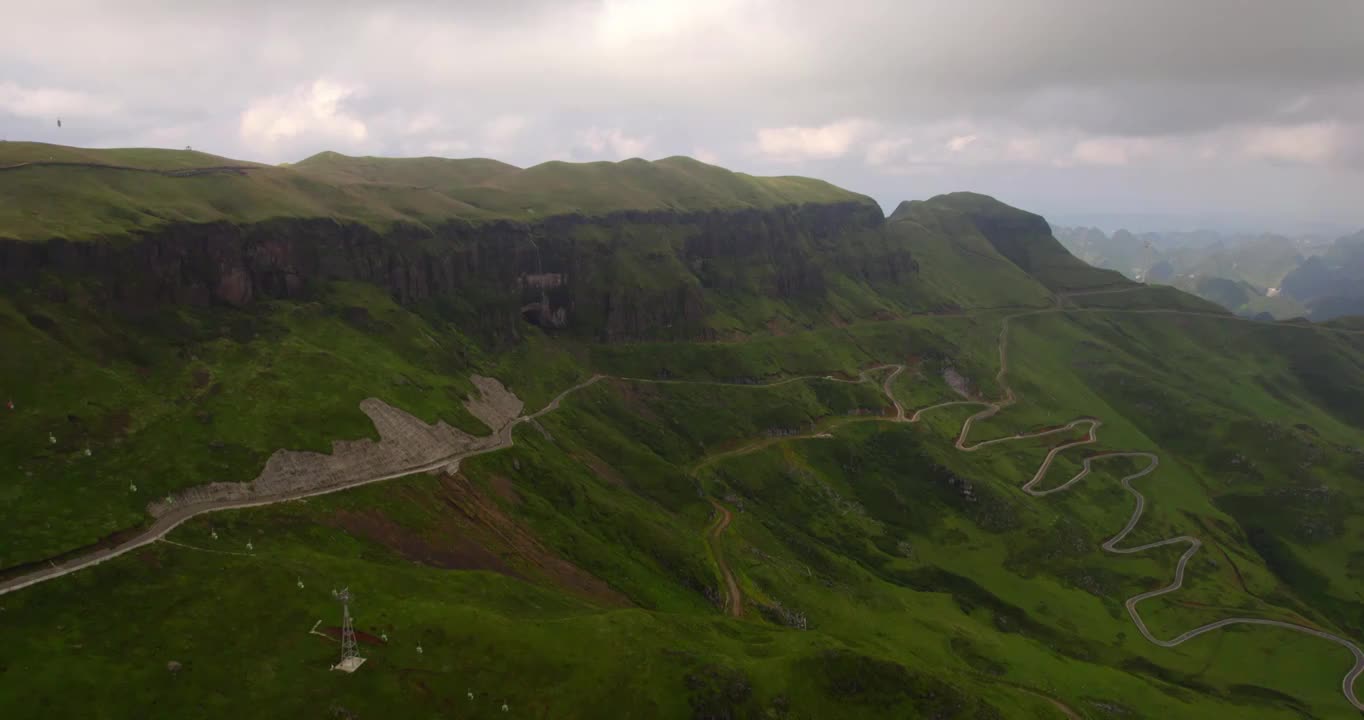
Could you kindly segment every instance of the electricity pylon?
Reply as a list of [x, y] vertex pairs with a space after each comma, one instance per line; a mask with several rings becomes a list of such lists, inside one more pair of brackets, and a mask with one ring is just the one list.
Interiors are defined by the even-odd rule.
[[344, 588], [335, 594], [337, 598], [342, 604], [343, 610], [343, 620], [341, 630], [341, 636], [342, 654], [340, 662], [331, 668], [335, 670], [339, 670], [349, 673], [353, 672], [365, 662], [365, 658], [358, 656], [358, 648], [351, 616], [349, 612], [349, 604], [351, 597], [348, 588]]

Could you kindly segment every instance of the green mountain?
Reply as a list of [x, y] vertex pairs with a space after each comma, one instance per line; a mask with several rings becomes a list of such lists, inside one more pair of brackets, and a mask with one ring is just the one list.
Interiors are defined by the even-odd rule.
[[1364, 315], [1364, 230], [1351, 236], [1339, 238], [1323, 254], [1306, 259], [1283, 279], [1282, 293], [1306, 305], [1313, 320], [1329, 320], [1341, 316]]
[[1279, 290], [1300, 265], [1318, 262], [1314, 258], [1326, 251], [1328, 244], [1316, 236], [1291, 237], [1269, 234], [1223, 234], [1212, 231], [1145, 233], [1138, 235], [1120, 229], [1110, 236], [1095, 228], [1064, 228], [1057, 229], [1057, 238], [1070, 250], [1089, 264], [1117, 270], [1138, 281], [1169, 284], [1218, 304], [1238, 314], [1250, 317], [1266, 314], [1278, 320], [1306, 316], [1310, 311], [1301, 299]]
[[680, 157], [651, 162], [636, 159], [617, 163], [547, 163], [523, 170], [492, 160], [354, 158], [325, 152], [293, 165], [271, 167], [187, 151], [140, 149], [89, 150], [22, 142], [0, 142], [0, 193], [13, 200], [0, 209], [0, 239], [84, 241], [157, 230], [188, 223], [254, 224], [269, 220], [326, 218], [383, 231], [411, 230], [433, 234], [498, 221], [524, 222], [545, 215], [599, 216], [618, 212], [689, 212], [770, 208], [811, 203], [875, 205], [870, 199], [809, 178], [756, 178]]
[[[748, 177], [683, 158], [518, 168], [489, 160], [347, 158], [329, 152], [281, 169], [173, 151], [100, 151], [0, 142], [0, 233], [0, 508], [0, 717], [27, 717], [258, 716], [270, 717], [1067, 718], [1357, 717], [1341, 685], [1364, 629], [1358, 537], [1364, 532], [1364, 336], [1354, 323], [1250, 322], [1174, 287], [1140, 285], [1071, 257], [1040, 217], [970, 192], [905, 203], [886, 219], [867, 198], [809, 179]], [[349, 587], [362, 665], [351, 675], [328, 669], [342, 658], [340, 588]]]

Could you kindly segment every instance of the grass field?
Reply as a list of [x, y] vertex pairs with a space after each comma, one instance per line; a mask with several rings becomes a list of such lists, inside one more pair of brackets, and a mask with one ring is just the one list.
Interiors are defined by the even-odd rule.
[[[179, 223], [251, 223], [283, 218], [334, 218], [362, 223], [383, 231], [399, 225], [435, 227], [449, 223], [497, 220], [532, 222], [544, 217], [567, 214], [593, 216], [626, 211], [696, 212], [793, 206], [808, 203], [853, 203], [876, 207], [871, 199], [810, 178], [748, 176], [679, 156], [651, 162], [635, 159], [614, 163], [547, 163], [523, 170], [487, 159], [412, 158], [408, 159], [355, 158], [327, 152], [287, 166], [265, 166], [189, 151], [146, 149], [87, 149], [21, 142], [0, 142], [0, 193], [11, 200], [0, 208], [0, 238], [36, 241], [60, 238], [77, 241], [111, 238]], [[163, 172], [225, 165], [249, 169], [182, 176]]]
[[[515, 428], [513, 447], [463, 460], [458, 472], [416, 475], [301, 501], [198, 516], [159, 541], [108, 562], [0, 598], [0, 717], [242, 717], [270, 717], [1051, 718], [1336, 718], [1359, 717], [1339, 692], [1351, 658], [1337, 645], [1277, 628], [1235, 626], [1167, 650], [1145, 641], [1127, 615], [1123, 599], [1168, 584], [1184, 545], [1119, 556], [1100, 549], [1131, 517], [1135, 502], [1119, 483], [1143, 461], [1109, 457], [1067, 491], [1039, 498], [1020, 491], [1054, 447], [1081, 439], [1089, 426], [1033, 437], [1082, 417], [1101, 421], [1097, 442], [1061, 453], [1039, 488], [1059, 487], [1093, 454], [1127, 450], [1160, 456], [1159, 469], [1135, 482], [1147, 503], [1127, 547], [1187, 534], [1202, 539], [1182, 590], [1141, 603], [1141, 615], [1162, 639], [1228, 616], [1277, 619], [1364, 639], [1363, 491], [1364, 336], [1304, 324], [1247, 322], [1173, 288], [1132, 286], [1061, 251], [1041, 218], [970, 193], [905, 204], [885, 223], [828, 236], [815, 213], [749, 258], [687, 255], [694, 229], [664, 222], [572, 226], [573, 272], [593, 274], [578, 307], [625, 302], [657, 333], [609, 343], [604, 325], [548, 333], [523, 322], [504, 338], [479, 331], [486, 287], [404, 305], [374, 285], [320, 280], [307, 295], [248, 304], [125, 307], [87, 278], [40, 277], [0, 292], [0, 463], [0, 570], [37, 563], [147, 524], [146, 502], [204, 482], [250, 480], [278, 448], [326, 451], [334, 441], [375, 436], [358, 403], [369, 396], [479, 435], [491, 431], [463, 407], [475, 374], [499, 378], [534, 411], [595, 374], [608, 376], [566, 397], [558, 409]], [[746, 177], [683, 158], [517, 168], [489, 160], [349, 158], [327, 152], [294, 165], [184, 176], [174, 173], [229, 162], [189, 151], [83, 150], [0, 142], [0, 167], [0, 189], [21, 201], [0, 208], [0, 234], [25, 242], [54, 237], [115, 244], [139, 229], [302, 216], [386, 225], [622, 212], [708, 212], [870, 201], [814, 180]], [[350, 587], [366, 665], [349, 677], [329, 670], [340, 649], [324, 632], [340, 620], [332, 589]], [[1018, 400], [974, 424], [968, 441], [1013, 438], [966, 453], [954, 447], [964, 421], [1009, 390]], [[688, 332], [658, 326], [659, 308], [681, 296], [700, 298]], [[916, 423], [898, 422], [882, 383], [909, 412], [943, 403]], [[732, 572], [745, 613], [729, 618], [722, 565]], [[735, 235], [777, 231], [786, 216], [773, 215]], [[1001, 377], [999, 337], [1007, 321], [1009, 372]], [[770, 293], [778, 275], [806, 290]], [[716, 502], [733, 515], [716, 537]]]
[[[208, 717], [227, 714], [242, 701], [267, 703], [266, 715], [294, 716], [314, 706], [363, 716], [390, 711], [499, 717], [502, 702], [526, 717], [750, 715], [808, 717], [938, 713], [945, 717], [1048, 717], [1051, 695], [1088, 718], [1126, 711], [1181, 717], [1348, 717], [1337, 686], [1349, 658], [1329, 644], [1269, 629], [1232, 630], [1165, 651], [1139, 639], [1119, 599], [1167, 580], [1178, 549], [1114, 558], [1096, 547], [1131, 511], [1115, 480], [1131, 466], [1115, 460], [1070, 492], [1038, 501], [1016, 492], [1058, 436], [964, 455], [949, 446], [969, 408], [945, 409], [918, 427], [863, 420], [833, 426], [830, 440], [784, 440], [780, 436], [864, 410], [886, 412], [878, 376], [862, 385], [813, 380], [766, 387], [616, 381], [592, 387], [519, 434], [514, 449], [468, 461], [458, 478], [419, 477], [284, 506], [202, 518], [128, 558], [5, 599], [4, 697], [57, 715], [100, 702], [112, 717], [157, 697], [158, 706]], [[1313, 390], [1294, 353], [1334, 353], [1358, 360], [1359, 342], [1309, 331], [1206, 318], [1186, 319], [1089, 311], [1016, 320], [1010, 379], [1022, 400], [973, 432], [980, 439], [1053, 425], [1082, 413], [1104, 417], [1100, 449], [1144, 449], [1166, 460], [1141, 486], [1152, 502], [1132, 542], [1196, 533], [1207, 542], [1182, 593], [1142, 605], [1153, 630], [1164, 636], [1230, 613], [1313, 622], [1352, 635], [1351, 502], [1349, 443], [1360, 421]], [[592, 370], [723, 381], [837, 373], [917, 355], [925, 371], [947, 358], [989, 398], [997, 313], [976, 317], [929, 317], [736, 344], [695, 345], [684, 356], [645, 344], [577, 357], [566, 348], [560, 378]], [[361, 649], [371, 660], [351, 679], [326, 671], [337, 645], [307, 631], [318, 620], [335, 623], [329, 589], [345, 583], [357, 593], [358, 628], [391, 641]], [[718, 545], [738, 577], [748, 611], [744, 620], [725, 619], [718, 609], [720, 578], [703, 537], [712, 517], [707, 495], [735, 505], [735, 520]], [[1339, 521], [1310, 500], [1283, 513], [1293, 453], [1305, 441], [1318, 453], [1311, 487], [1328, 487]], [[936, 375], [895, 385], [911, 408], [957, 397]], [[1241, 436], [1241, 417], [1274, 417], [1260, 435]], [[1258, 474], [1230, 480], [1224, 470], [1237, 455]], [[1074, 471], [1085, 449], [1052, 468], [1058, 481]], [[1279, 341], [1282, 333], [1313, 333], [1307, 349]], [[1277, 546], [1257, 541], [1254, 528], [1273, 522]], [[482, 367], [524, 368], [510, 358], [476, 358]], [[138, 692], [114, 695], [106, 677], [126, 679]], [[140, 634], [141, 617], [158, 617], [163, 631]], [[222, 690], [223, 675], [247, 678], [235, 691]], [[1332, 531], [1309, 541], [1301, 534], [1319, 523]], [[86, 607], [126, 621], [114, 630]], [[794, 613], [805, 618], [805, 631], [786, 627]], [[1161, 403], [1185, 407], [1177, 424]], [[1278, 496], [1272, 516], [1255, 503]], [[1191, 443], [1192, 427], [1214, 443]], [[728, 452], [759, 440], [753, 452]]]

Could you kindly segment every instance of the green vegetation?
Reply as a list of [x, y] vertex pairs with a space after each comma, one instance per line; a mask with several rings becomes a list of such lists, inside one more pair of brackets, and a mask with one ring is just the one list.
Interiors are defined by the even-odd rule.
[[[514, 449], [466, 461], [458, 478], [417, 477], [295, 504], [196, 519], [165, 544], [5, 599], [6, 619], [19, 635], [2, 661], [45, 677], [61, 668], [76, 684], [14, 683], [5, 696], [59, 713], [99, 701], [114, 709], [135, 706], [141, 694], [115, 699], [99, 677], [122, 676], [172, 707], [216, 717], [246, 698], [288, 717], [318, 703], [361, 715], [398, 708], [468, 707], [470, 716], [495, 716], [502, 702], [531, 715], [585, 716], [608, 697], [614, 707], [671, 718], [713, 712], [867, 716], [927, 712], [962, 718], [1026, 717], [1050, 695], [1085, 713], [1116, 706], [1180, 717], [1338, 715], [1345, 659], [1322, 643], [1269, 631], [1235, 631], [1170, 652], [1143, 643], [1121, 610], [1121, 598], [1168, 577], [1176, 552], [1114, 558], [1096, 549], [1131, 507], [1113, 480], [1127, 469], [1115, 463], [1056, 499], [1028, 500], [1015, 492], [1053, 440], [965, 455], [949, 447], [964, 411], [923, 428], [889, 425], [849, 411], [885, 412], [878, 372], [864, 385], [811, 380], [766, 387], [615, 381], [584, 391], [518, 434]], [[1198, 317], [1178, 318], [1089, 311], [1016, 320], [1011, 353], [1021, 404], [980, 425], [974, 437], [987, 438], [1071, 418], [1082, 409], [1105, 418], [1101, 447], [1151, 449], [1170, 459], [1142, 488], [1153, 501], [1135, 542], [1190, 531], [1209, 541], [1183, 594], [1148, 604], [1152, 627], [1165, 636], [1232, 611], [1354, 630], [1344, 576], [1353, 558], [1329, 539], [1350, 534], [1347, 440], [1358, 435], [1360, 420], [1311, 397], [1314, 378], [1298, 369], [1279, 333], [1301, 333], [1305, 353], [1361, 353], [1359, 343], [1316, 331]], [[595, 346], [589, 365], [604, 370], [653, 368], [688, 377], [775, 379], [819, 368], [849, 377], [874, 361], [897, 362], [912, 352], [926, 370], [948, 358], [975, 383], [990, 373], [997, 314], [970, 318], [922, 317], [736, 344], [684, 345], [693, 355], [662, 354], [649, 345]], [[1270, 448], [1234, 420], [1251, 412], [1282, 416], [1292, 438], [1310, 427], [1337, 510], [1316, 531], [1317, 500], [1265, 503], [1293, 465], [1292, 444]], [[362, 648], [371, 661], [343, 685], [325, 669], [337, 646], [306, 629], [336, 614], [325, 590], [346, 583], [360, 594], [359, 629], [391, 641]], [[722, 541], [749, 610], [742, 621], [719, 616], [719, 574], [702, 538], [710, 513], [707, 495], [740, 511]], [[337, 286], [328, 303], [352, 303], [400, 331], [388, 341], [432, 328], [358, 286]], [[70, 614], [93, 595], [119, 616], [156, 615], [168, 630], [144, 641]], [[261, 663], [271, 671], [226, 694], [219, 680], [243, 663]], [[1255, 356], [1262, 386], [1231, 393], [1241, 379], [1218, 363], [1240, 363]], [[955, 395], [941, 382], [909, 390], [920, 407]], [[782, 440], [781, 433], [831, 428], [832, 440]], [[620, 651], [580, 656], [587, 638], [605, 638]], [[1228, 434], [1200, 448], [1189, 435], [1225, 426]], [[1224, 480], [1227, 463], [1259, 472], [1252, 480]], [[1058, 480], [1075, 470], [1074, 458], [1053, 470]], [[511, 355], [507, 371], [536, 374]], [[1183, 401], [1188, 419], [1158, 403]], [[855, 344], [865, 356], [834, 351]], [[808, 629], [790, 629], [796, 612]], [[758, 439], [754, 452], [731, 453]]]
[[[523, 170], [490, 160], [352, 158], [327, 152], [289, 166], [261, 166], [190, 151], [139, 149], [90, 150], [23, 142], [0, 142], [0, 193], [10, 200], [0, 208], [0, 236], [23, 240], [111, 238], [177, 223], [254, 223], [283, 218], [330, 218], [361, 223], [382, 231], [402, 226], [438, 227], [449, 223], [500, 220], [531, 222], [547, 216], [567, 214], [589, 216], [628, 211], [695, 212], [778, 207], [815, 203], [852, 203], [876, 207], [870, 199], [817, 180], [795, 177], [755, 178], [679, 156], [652, 162], [636, 159], [615, 163], [547, 163]], [[225, 165], [250, 168], [181, 176], [164, 172]]]
[[[499, 378], [534, 410], [596, 373], [606, 376], [515, 431], [513, 447], [462, 460], [457, 471], [415, 475], [300, 501], [197, 516], [155, 543], [99, 565], [0, 598], [0, 717], [239, 716], [286, 717], [925, 717], [985, 720], [1057, 717], [1058, 705], [1082, 718], [1356, 717], [1339, 691], [1349, 654], [1322, 640], [1266, 627], [1222, 629], [1169, 650], [1144, 641], [1128, 618], [1123, 599], [1168, 583], [1183, 545], [1118, 556], [1099, 549], [1130, 518], [1134, 502], [1117, 481], [1142, 466], [1133, 459], [1101, 459], [1079, 484], [1041, 499], [1019, 492], [1052, 447], [1080, 439], [1084, 429], [959, 451], [953, 441], [980, 403], [938, 407], [916, 424], [894, 422], [894, 399], [909, 409], [1003, 395], [998, 340], [1008, 319], [1008, 383], [1018, 401], [973, 427], [972, 443], [1056, 428], [1080, 416], [1102, 419], [1097, 443], [1063, 452], [1039, 487], [1059, 487], [1094, 453], [1128, 450], [1158, 454], [1160, 469], [1136, 483], [1148, 500], [1130, 546], [1186, 534], [1203, 540], [1181, 591], [1142, 603], [1140, 612], [1159, 638], [1228, 616], [1277, 619], [1364, 638], [1363, 520], [1364, 338], [1350, 326], [1247, 322], [1174, 288], [1137, 286], [1083, 265], [1055, 246], [1042, 219], [977, 195], [958, 194], [902, 206], [885, 225], [822, 235], [817, 221], [784, 229], [771, 247], [800, 249], [823, 280], [776, 299], [764, 292], [773, 278], [811, 278], [780, 252], [688, 264], [684, 230], [636, 218], [625, 233], [599, 226], [576, 229], [573, 269], [617, 294], [575, 305], [628, 302], [643, 325], [656, 324], [662, 300], [694, 288], [706, 313], [690, 316], [707, 338], [606, 343], [606, 327], [488, 333], [479, 319], [516, 303], [484, 287], [401, 303], [375, 285], [317, 279], [306, 295], [247, 303], [128, 306], [93, 279], [47, 275], [0, 291], [0, 401], [0, 460], [11, 470], [0, 483], [0, 569], [39, 562], [144, 524], [147, 501], [196, 484], [250, 480], [276, 448], [327, 450], [333, 441], [375, 436], [358, 402], [376, 396], [425, 420], [489, 433], [462, 405], [475, 373]], [[0, 171], [0, 185], [80, 175], [73, 189], [38, 200], [31, 228], [56, 227], [45, 211], [95, 201], [69, 216], [69, 237], [116, 237], [172, 207], [247, 222], [282, 208], [316, 218], [343, 207], [349, 219], [419, 203], [448, 220], [459, 202], [479, 213], [651, 211], [862, 201], [812, 181], [747, 178], [684, 159], [519, 169], [485, 160], [347, 158], [325, 153], [291, 167], [189, 177], [60, 166]], [[349, 585], [366, 665], [350, 677], [331, 671], [339, 612], [330, 590]], [[177, 154], [84, 150], [70, 161], [183, 169]], [[249, 189], [309, 188], [301, 195], [243, 196], [231, 215], [207, 201]], [[853, 270], [908, 257], [919, 266], [901, 277]], [[742, 599], [743, 617], [727, 616], [728, 569]], [[111, 220], [109, 196], [146, 216]], [[718, 536], [714, 502], [733, 515]], [[17, 162], [35, 148], [0, 145]], [[337, 205], [296, 206], [304, 195]], [[13, 210], [0, 228], [24, 227]]]
[[[1062, 292], [1132, 284], [1118, 272], [1093, 268], [1073, 256], [1052, 236], [1050, 228], [1042, 217], [1001, 203], [991, 197], [975, 193], [960, 192], [933, 197], [929, 200], [903, 202], [890, 217], [892, 221], [910, 222], [929, 229], [948, 227], [954, 238], [975, 233], [983, 237], [997, 253], [1049, 289]], [[960, 229], [964, 223], [968, 228], [964, 234]]]

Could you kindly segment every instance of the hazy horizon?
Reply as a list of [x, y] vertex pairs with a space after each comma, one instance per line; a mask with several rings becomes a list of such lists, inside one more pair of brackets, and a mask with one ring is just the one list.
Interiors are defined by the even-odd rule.
[[1263, 226], [1358, 228], [1364, 216], [1364, 77], [1354, 70], [1364, 65], [1364, 4], [1320, 2], [1280, 5], [1230, 2], [1113, 4], [873, 1], [839, 5], [763, 0], [673, 0], [479, 3], [295, 4], [248, 2], [217, 8], [147, 0], [118, 4], [87, 0], [59, 6], [5, 2], [5, 15], [17, 32], [0, 50], [0, 137], [83, 146], [189, 146], [226, 156], [272, 163], [298, 160], [321, 150], [385, 156], [488, 156], [523, 166], [554, 159], [581, 161], [685, 155], [755, 175], [807, 174], [874, 197], [889, 211], [897, 202], [957, 190], [974, 190], [1053, 218], [1094, 215], [1162, 217], [1186, 230], [1215, 217], [1231, 226], [1252, 215]]

